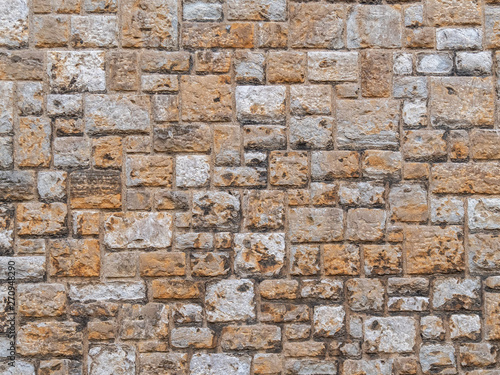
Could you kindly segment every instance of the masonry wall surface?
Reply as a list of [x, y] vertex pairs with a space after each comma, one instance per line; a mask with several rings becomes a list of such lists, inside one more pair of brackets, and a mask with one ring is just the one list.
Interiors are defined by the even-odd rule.
[[[499, 0], [343, 1], [237, 0], [0, 0], [0, 331], [0, 374], [19, 375], [325, 375], [500, 374], [500, 133], [497, 109], [500, 50], [500, 4]], [[15, 366], [10, 366], [9, 319], [15, 316]], [[9, 295], [15, 289], [15, 309]]]

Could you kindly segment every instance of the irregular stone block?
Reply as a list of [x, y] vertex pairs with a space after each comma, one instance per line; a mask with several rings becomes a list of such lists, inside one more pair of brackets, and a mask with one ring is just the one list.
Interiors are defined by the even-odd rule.
[[323, 248], [324, 256], [324, 267], [326, 275], [340, 275], [350, 276], [359, 275], [360, 271], [360, 257], [359, 248], [353, 244], [325, 244]]
[[193, 195], [193, 206], [192, 211], [194, 227], [201, 229], [214, 229], [217, 231], [235, 231], [239, 228], [240, 208], [240, 198], [239, 193], [224, 192], [198, 192]]

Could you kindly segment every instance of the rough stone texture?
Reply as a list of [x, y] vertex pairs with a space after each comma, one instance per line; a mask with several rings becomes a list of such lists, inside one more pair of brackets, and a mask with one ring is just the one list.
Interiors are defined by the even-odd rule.
[[500, 141], [498, 107], [500, 48], [500, 0], [347, 1], [265, 0], [0, 0], [0, 333], [8, 329], [9, 273], [15, 266], [17, 353], [15, 367], [6, 366], [9, 338], [0, 334], [0, 374], [59, 375], [422, 375], [432, 374], [499, 375], [500, 326]]

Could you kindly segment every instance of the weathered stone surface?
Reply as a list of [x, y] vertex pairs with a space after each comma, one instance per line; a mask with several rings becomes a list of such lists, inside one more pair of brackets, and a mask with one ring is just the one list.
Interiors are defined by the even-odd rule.
[[84, 168], [89, 167], [91, 154], [91, 144], [89, 138], [75, 137], [62, 137], [54, 139], [54, 165], [59, 168]]
[[[494, 115], [491, 107], [494, 101], [494, 89], [490, 78], [466, 77], [446, 77], [440, 78], [436, 77], [431, 79], [431, 93], [430, 108], [431, 122], [433, 126], [443, 126], [451, 128], [474, 126], [491, 126], [494, 122]], [[474, 97], [476, 100], [469, 100]]]
[[469, 268], [472, 273], [483, 274], [488, 274], [498, 272], [500, 265], [500, 242], [497, 234], [477, 233], [475, 234], [470, 234], [468, 239], [469, 257]]
[[105, 73], [104, 53], [95, 51], [84, 51], [80, 52], [70, 51], [61, 51], [59, 52], [49, 52], [48, 59], [47, 72], [49, 76], [51, 90], [56, 93], [81, 92], [97, 92], [104, 91], [106, 82]]
[[8, 274], [13, 270], [8, 267], [12, 266], [12, 262], [15, 262], [14, 269], [15, 267], [15, 275], [16, 280], [31, 281], [41, 281], [45, 277], [46, 269], [46, 261], [44, 256], [28, 256], [16, 257], [2, 256], [0, 259], [0, 280], [5, 281], [12, 279], [12, 273]]
[[458, 194], [462, 193], [471, 194], [500, 194], [500, 185], [497, 180], [500, 172], [498, 166], [493, 163], [470, 164], [456, 163], [447, 163], [434, 165], [432, 169], [431, 191], [435, 193], [447, 193]]
[[336, 4], [298, 3], [290, 6], [290, 38], [293, 48], [341, 48], [344, 46], [343, 35], [343, 22], [342, 18], [346, 16], [343, 8]]
[[396, 48], [401, 46], [401, 34], [399, 26], [401, 23], [401, 13], [397, 7], [388, 5], [356, 5], [347, 18], [347, 48], [367, 48], [371, 47], [390, 48]]
[[381, 281], [376, 279], [351, 279], [346, 282], [347, 294], [351, 310], [356, 311], [364, 311], [368, 310], [381, 311], [384, 300], [384, 294], [385, 294], [383, 285]]
[[186, 121], [225, 121], [230, 119], [232, 110], [230, 79], [228, 76], [220, 76], [185, 76], [181, 77], [182, 118]]
[[126, 166], [127, 184], [129, 186], [156, 186], [171, 187], [173, 176], [173, 160], [171, 157], [162, 155], [142, 155], [140, 156], [129, 156], [126, 161], [125, 166]]
[[276, 124], [283, 123], [285, 119], [285, 86], [264, 87], [252, 86], [238, 86], [235, 93], [236, 99], [236, 112], [238, 120], [243, 123], [261, 123]]
[[369, 375], [387, 375], [392, 374], [393, 361], [390, 359], [379, 359], [355, 360], [347, 359], [343, 364], [343, 371], [345, 375], [356, 375], [362, 373]]
[[160, 128], [155, 128], [154, 133], [154, 146], [156, 151], [177, 152], [202, 152], [209, 151], [211, 147], [209, 138], [206, 136], [210, 129], [207, 125], [199, 124], [201, 125], [195, 124], [191, 125], [170, 125]]
[[176, 157], [176, 185], [179, 187], [202, 187], [208, 184], [210, 177], [210, 157], [203, 155], [184, 155]]
[[234, 231], [238, 228], [240, 215], [240, 200], [239, 193], [223, 192], [198, 192], [193, 195], [193, 206], [192, 210], [193, 220], [193, 224], [196, 228], [203, 229], [214, 229], [218, 231], [230, 230]]
[[4, 201], [20, 201], [33, 199], [34, 195], [35, 177], [33, 172], [25, 171], [15, 171], [11, 170], [9, 171], [0, 171], [0, 200]]
[[121, 181], [119, 172], [89, 171], [76, 171], [71, 173], [69, 178], [71, 203], [72, 208], [119, 208], [121, 205]]
[[29, 322], [20, 327], [17, 337], [17, 352], [22, 355], [27, 356], [45, 356], [49, 355], [68, 356], [83, 355], [82, 333], [77, 330], [78, 324], [73, 322], [61, 322], [53, 321], [51, 322]]
[[114, 282], [100, 283], [70, 284], [68, 296], [72, 301], [85, 302], [91, 302], [95, 301], [99, 302], [104, 301], [139, 301], [144, 300], [146, 293], [145, 283], [141, 281], [122, 282], [124, 281], [116, 281]]
[[485, 293], [485, 318], [484, 322], [485, 332], [485, 336], [487, 340], [498, 340], [500, 337], [500, 294], [490, 293]]
[[63, 284], [20, 284], [17, 289], [19, 305], [19, 313], [28, 317], [41, 317], [60, 316], [64, 314], [66, 310], [66, 292]]
[[243, 23], [220, 24], [214, 23], [184, 23], [182, 33], [182, 41], [184, 47], [193, 48], [252, 48], [254, 44], [254, 25], [251, 23]]
[[471, 310], [479, 308], [480, 304], [480, 280], [475, 278], [465, 279], [450, 278], [448, 279], [439, 279], [434, 282], [433, 306], [435, 309], [452, 310], [458, 310], [462, 309]]
[[420, 184], [405, 184], [403, 185], [396, 185], [391, 188], [388, 199], [391, 206], [390, 214], [391, 213], [390, 219], [394, 221], [411, 222], [423, 222], [427, 220], [428, 216], [428, 208], [427, 195], [425, 190]]
[[92, 16], [73, 16], [71, 19], [71, 41], [76, 48], [82, 47], [87, 48], [103, 48], [118, 47], [118, 35], [117, 18], [113, 16], [90, 15]]
[[92, 134], [109, 133], [133, 133], [148, 131], [150, 123], [148, 110], [149, 104], [146, 96], [140, 95], [87, 95], [84, 102], [85, 112], [88, 114], [85, 119], [86, 131]]
[[468, 201], [468, 211], [469, 219], [468, 225], [471, 230], [484, 229], [500, 229], [500, 199], [494, 198], [482, 198], [474, 199], [470, 198]]
[[343, 306], [318, 306], [314, 308], [313, 327], [314, 335], [318, 337], [332, 337], [342, 329], [344, 328], [345, 312]]
[[208, 286], [205, 297], [205, 302], [207, 318], [209, 322], [218, 322], [241, 321], [255, 318], [254, 295], [254, 287], [253, 282], [247, 279], [232, 280], [223, 280]]
[[356, 81], [358, 78], [358, 52], [308, 52], [308, 78], [312, 81], [326, 82], [331, 81]]
[[128, 345], [111, 344], [111, 345], [96, 346], [89, 348], [89, 354], [88, 371], [89, 375], [95, 375], [113, 372], [125, 375], [130, 375], [135, 374], [135, 368], [136, 362], [135, 355], [135, 348]]
[[479, 4], [473, 2], [468, 0], [455, 0], [447, 3], [441, 0], [426, 0], [427, 15], [428, 19], [433, 26], [459, 25], [468, 24], [476, 24], [480, 23], [480, 17], [481, 17]]
[[458, 227], [449, 226], [443, 229], [437, 226], [427, 227], [410, 226], [405, 229], [405, 248], [407, 259], [408, 272], [411, 274], [429, 274], [437, 272], [442, 273], [451, 273], [464, 270], [465, 266], [463, 240], [463, 231]]
[[193, 375], [216, 375], [226, 373], [232, 373], [236, 375], [250, 375], [251, 358], [247, 356], [238, 356], [220, 353], [207, 354], [197, 353], [192, 358], [190, 364], [190, 373]]
[[398, 144], [398, 125], [400, 117], [399, 112], [399, 105], [396, 101], [383, 99], [373, 99], [369, 100], [344, 100], [338, 101], [337, 116], [337, 140], [339, 147], [359, 149], [364, 148], [395, 148]]
[[343, 239], [343, 211], [337, 208], [294, 208], [290, 210], [289, 219], [291, 242], [328, 242]]
[[402, 251], [401, 246], [397, 245], [363, 245], [364, 257], [364, 267], [366, 275], [400, 274], [402, 270]]
[[349, 210], [347, 214], [347, 223], [346, 238], [352, 241], [377, 241], [382, 239], [384, 235], [386, 216], [385, 210], [377, 209], [358, 208]]
[[17, 232], [20, 235], [48, 235], [61, 234], [66, 231], [67, 208], [66, 204], [60, 203], [43, 203], [31, 202], [29, 203], [23, 203], [19, 204], [16, 212]]
[[324, 264], [325, 274], [328, 275], [350, 276], [359, 275], [360, 271], [360, 258], [359, 249], [356, 245], [350, 244], [328, 244], [323, 246], [324, 256]]
[[175, 49], [178, 44], [178, 30], [177, 7], [177, 2], [171, 0], [167, 0], [153, 3], [141, 0], [124, 0], [122, 13], [125, 17], [122, 21], [122, 42], [125, 47], [141, 47]]
[[285, 217], [284, 194], [278, 191], [266, 190], [262, 191], [249, 191], [244, 193], [243, 200], [243, 226], [248, 229], [254, 231], [277, 230], [283, 228]]
[[468, 343], [460, 346], [460, 356], [459, 356], [461, 365], [466, 367], [470, 366], [479, 367], [485, 367], [494, 364], [496, 361], [497, 348], [492, 345], [488, 343]]
[[73, 239], [68, 239], [64, 240], [52, 240], [49, 242], [50, 260], [50, 275], [58, 277], [84, 277], [99, 276], [100, 272], [100, 252], [98, 240], [92, 239], [79, 240]]
[[366, 351], [370, 353], [399, 353], [412, 352], [416, 343], [416, 327], [415, 320], [409, 317], [398, 317], [385, 318], [374, 317], [364, 321]]
[[270, 181], [271, 185], [286, 187], [297, 187], [304, 186], [307, 182], [309, 169], [307, 159], [307, 154], [303, 152], [288, 152], [272, 151], [269, 158], [270, 170]]
[[247, 276], [254, 274], [265, 276], [274, 276], [280, 273], [281, 268], [283, 267], [285, 254], [285, 241], [284, 234], [280, 233], [273, 233], [269, 234], [235, 234], [235, 269], [238, 275]]
[[29, 34], [28, 31], [28, 24], [29, 6], [27, 0], [17, 0], [11, 1], [1, 0], [0, 8], [4, 10], [0, 13], [0, 47], [19, 48], [27, 47]]
[[15, 144], [15, 152], [14, 154], [17, 165], [21, 167], [48, 167], [51, 161], [50, 138], [50, 123], [47, 118], [33, 117], [22, 117], [19, 122], [19, 126], [17, 130], [18, 134], [17, 141]]
[[448, 344], [425, 344], [420, 347], [420, 364], [424, 374], [436, 373], [436, 372], [444, 374], [453, 374], [457, 373], [456, 368], [456, 362], [455, 351], [452, 345]]
[[172, 242], [172, 215], [164, 212], [152, 213], [147, 213], [132, 212], [123, 214], [111, 214], [107, 216], [104, 222], [104, 244], [113, 249], [142, 248], [165, 248], [170, 246]]
[[235, 326], [228, 326], [223, 328], [221, 339], [221, 347], [225, 350], [262, 350], [275, 349], [281, 340], [281, 330], [278, 326], [262, 325], [256, 325], [245, 327]]
[[213, 3], [202, 1], [193, 1], [191, 2], [187, 2], [183, 4], [183, 19], [189, 21], [219, 21], [222, 17], [222, 4], [218, 3]]

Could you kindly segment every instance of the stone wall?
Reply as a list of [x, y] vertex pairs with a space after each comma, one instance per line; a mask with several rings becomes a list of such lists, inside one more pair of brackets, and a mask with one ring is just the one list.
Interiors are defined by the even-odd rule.
[[500, 375], [500, 133], [497, 113], [500, 52], [500, 2], [496, 0], [349, 1], [229, 0], [0, 0], [0, 328], [8, 330], [8, 262], [15, 262], [17, 353], [15, 367], [8, 367], [9, 338], [0, 334], [0, 373], [8, 375], [386, 375], [439, 374]]

